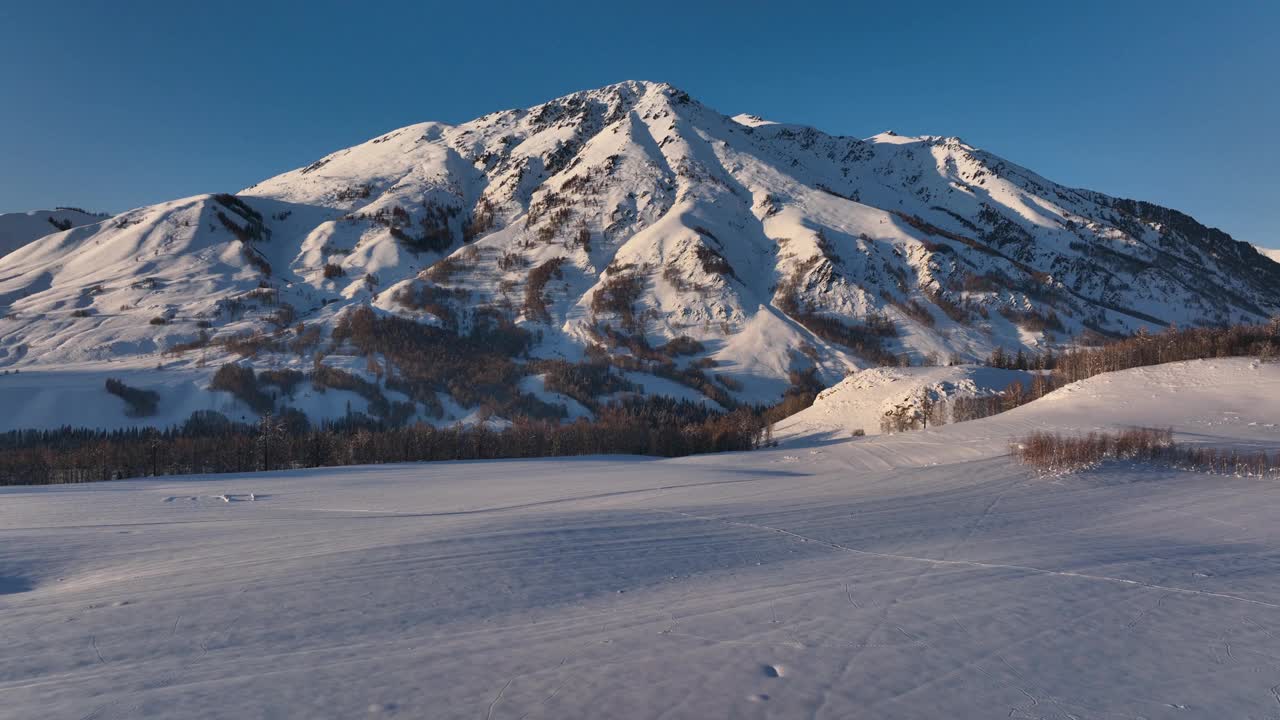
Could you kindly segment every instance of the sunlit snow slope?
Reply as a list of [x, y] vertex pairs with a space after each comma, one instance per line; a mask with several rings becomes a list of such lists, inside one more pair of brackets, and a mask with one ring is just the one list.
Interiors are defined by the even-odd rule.
[[1172, 423], [1180, 441], [1275, 449], [1280, 443], [1280, 365], [1225, 359], [1100, 375], [1001, 416], [922, 432], [838, 441], [819, 435], [777, 450], [670, 460], [596, 458], [390, 466], [0, 490], [0, 717], [155, 718], [762, 718], [1242, 718], [1274, 715], [1280, 671], [1280, 488], [1272, 482], [1116, 465], [1072, 476], [1039, 478], [1003, 456], [1010, 438], [1035, 427], [1081, 430]]

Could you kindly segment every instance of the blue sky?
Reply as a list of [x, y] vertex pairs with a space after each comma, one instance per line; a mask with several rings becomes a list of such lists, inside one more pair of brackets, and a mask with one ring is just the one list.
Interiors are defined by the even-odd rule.
[[1063, 183], [1177, 207], [1244, 240], [1280, 248], [1280, 42], [1280, 2], [958, 3], [664, 2], [623, 3], [239, 2], [72, 2], [13, 0], [0, 4], [0, 212], [66, 204], [115, 211], [196, 193], [238, 189], [393, 128], [425, 120], [458, 121], [625, 79], [667, 80], [724, 113], [748, 112], [857, 137], [892, 128], [900, 133], [956, 135]]

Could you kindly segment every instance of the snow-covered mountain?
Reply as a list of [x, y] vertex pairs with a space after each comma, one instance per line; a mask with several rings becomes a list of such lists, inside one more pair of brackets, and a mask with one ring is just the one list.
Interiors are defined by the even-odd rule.
[[1268, 248], [1257, 246], [1256, 249], [1262, 255], [1276, 262], [1280, 262], [1280, 249]]
[[[532, 108], [493, 113], [463, 124], [422, 123], [393, 131], [232, 194], [202, 195], [129, 211], [108, 221], [53, 234], [0, 259], [0, 365], [15, 367], [155, 358], [176, 344], [259, 331], [276, 340], [250, 361], [257, 365], [311, 367], [315, 351], [355, 354], [343, 344], [289, 343], [303, 332], [327, 336], [344, 315], [362, 305], [462, 334], [498, 317], [536, 334], [529, 357], [610, 360], [635, 385], [758, 402], [775, 400], [800, 371], [830, 385], [854, 370], [897, 360], [973, 359], [996, 347], [1033, 349], [1089, 329], [1109, 334], [1163, 326], [1262, 320], [1280, 311], [1280, 264], [1173, 209], [1062, 186], [953, 137], [882, 134], [859, 140], [745, 115], [727, 117], [665, 83], [626, 82], [560, 98]], [[209, 367], [233, 356], [216, 347], [199, 353]], [[195, 366], [190, 354], [166, 362]]]
[[101, 222], [110, 216], [103, 214], [92, 213], [76, 208], [61, 207], [56, 209], [0, 214], [0, 255], [4, 255], [46, 235], [76, 227]]

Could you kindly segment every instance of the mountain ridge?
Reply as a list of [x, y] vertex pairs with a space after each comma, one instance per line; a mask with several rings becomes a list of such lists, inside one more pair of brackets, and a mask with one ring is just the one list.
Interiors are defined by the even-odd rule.
[[[272, 337], [318, 331], [325, 340], [358, 307], [462, 335], [498, 320], [533, 334], [524, 355], [533, 360], [602, 361], [650, 386], [666, 376], [713, 403], [772, 402], [803, 373], [828, 386], [852, 371], [881, 364], [977, 359], [996, 347], [1039, 351], [1085, 331], [1119, 335], [1145, 327], [1260, 321], [1280, 311], [1280, 267], [1249, 246], [1170, 208], [1060, 185], [954, 137], [881, 134], [860, 140], [745, 115], [728, 118], [666, 83], [628, 81], [453, 125], [428, 121], [394, 130], [230, 194], [201, 195], [132, 210], [107, 222], [54, 234], [0, 260], [0, 307], [7, 309], [0, 364], [17, 368], [56, 363], [153, 360], [178, 346], [198, 347], [203, 363], [236, 358], [214, 341], [250, 332]], [[307, 368], [314, 358], [269, 351], [246, 362]], [[327, 346], [331, 359], [369, 350]], [[169, 363], [196, 364], [195, 356], [168, 353]]]
[[0, 213], [0, 257], [49, 234], [84, 225], [100, 222], [110, 216], [104, 213], [93, 213], [78, 208], [58, 207], [51, 210], [34, 210], [22, 212]]

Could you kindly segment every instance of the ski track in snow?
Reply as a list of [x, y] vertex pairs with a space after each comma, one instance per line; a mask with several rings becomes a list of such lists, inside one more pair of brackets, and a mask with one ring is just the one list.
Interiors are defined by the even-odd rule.
[[[912, 434], [833, 441], [818, 433], [778, 449], [667, 460], [619, 457], [352, 467], [239, 476], [163, 478], [72, 486], [0, 488], [0, 718], [487, 718], [985, 718], [1203, 718], [1275, 716], [1280, 700], [1280, 488], [1274, 482], [1114, 464], [1073, 476], [1039, 478], [1004, 457], [1010, 438], [1031, 428], [1091, 429], [1160, 421], [1186, 441], [1266, 447], [1265, 418], [1280, 416], [1272, 368], [1228, 361], [1146, 369], [1099, 379], [1004, 415]], [[1226, 410], [1239, 415], [1230, 425], [1205, 425]]]

